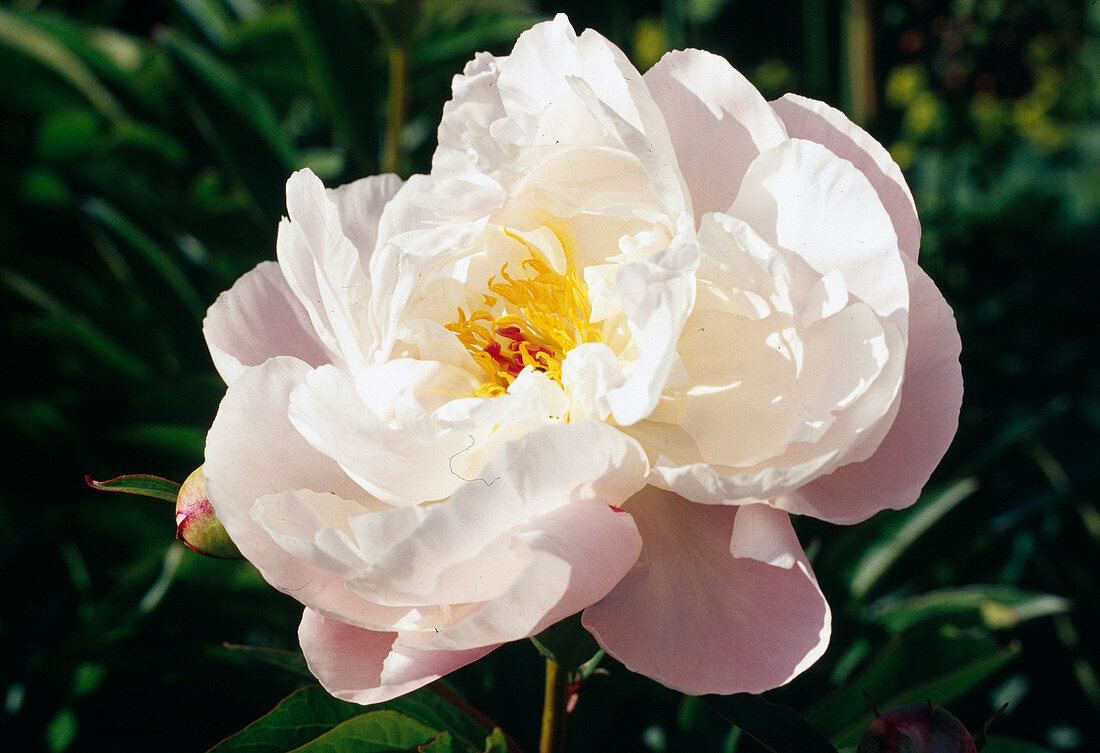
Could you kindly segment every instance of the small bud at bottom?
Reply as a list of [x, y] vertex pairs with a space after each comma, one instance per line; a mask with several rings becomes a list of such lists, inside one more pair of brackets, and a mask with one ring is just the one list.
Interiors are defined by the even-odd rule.
[[958, 719], [941, 707], [935, 706], [929, 702], [903, 705], [878, 715], [868, 728], [858, 745], [857, 753], [978, 753], [975, 744], [969, 733]]
[[176, 520], [177, 530], [176, 537], [192, 550], [207, 556], [224, 559], [240, 559], [241, 554], [216, 516], [206, 494], [203, 469], [201, 466], [188, 476], [179, 490], [176, 506]]

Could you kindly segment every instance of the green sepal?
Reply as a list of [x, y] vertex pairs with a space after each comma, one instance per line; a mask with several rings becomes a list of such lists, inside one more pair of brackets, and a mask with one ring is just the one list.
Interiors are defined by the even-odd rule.
[[180, 484], [176, 482], [156, 476], [141, 474], [120, 476], [106, 481], [96, 481], [86, 474], [85, 481], [90, 487], [99, 490], [134, 494], [152, 497], [173, 503], [177, 500]]

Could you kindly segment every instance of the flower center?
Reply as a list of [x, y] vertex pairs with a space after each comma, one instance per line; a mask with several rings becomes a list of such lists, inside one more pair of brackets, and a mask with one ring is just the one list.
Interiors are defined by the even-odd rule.
[[600, 341], [600, 331], [590, 323], [591, 309], [586, 287], [579, 279], [575, 268], [570, 267], [565, 274], [558, 273], [528, 245], [531, 255], [520, 264], [528, 276], [520, 280], [509, 274], [509, 262], [503, 265], [498, 276], [491, 277], [486, 285], [490, 293], [482, 295], [483, 307], [467, 312], [459, 307], [457, 321], [444, 326], [454, 333], [488, 376], [488, 380], [473, 394], [479, 397], [494, 397], [503, 394], [524, 368], [531, 366], [561, 384], [561, 364], [569, 351], [580, 344]]

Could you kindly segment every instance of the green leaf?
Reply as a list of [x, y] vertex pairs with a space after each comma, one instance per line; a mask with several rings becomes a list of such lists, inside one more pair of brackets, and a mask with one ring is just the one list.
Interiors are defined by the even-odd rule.
[[828, 739], [804, 718], [788, 707], [769, 702], [761, 696], [744, 693], [727, 696], [704, 696], [703, 701], [718, 714], [775, 753], [837, 753]]
[[155, 50], [149, 42], [142, 38], [129, 35], [111, 27], [97, 27], [50, 9], [43, 9], [27, 17], [45, 33], [62, 44], [100, 77], [109, 83], [132, 86], [145, 71]]
[[[487, 739], [498, 729], [494, 723], [441, 682], [436, 682], [428, 686], [385, 703], [385, 707], [393, 709], [434, 728], [449, 731], [471, 751], [478, 751], [482, 749]], [[507, 746], [507, 737], [502, 734]]]
[[353, 159], [359, 172], [368, 173], [377, 171], [378, 156], [379, 108], [383, 94], [380, 83], [384, 80], [384, 58], [378, 54], [379, 41], [370, 24], [361, 1], [337, 0], [321, 3], [311, 0], [294, 0], [293, 6], [298, 19], [296, 29], [314, 88], [321, 103], [330, 116], [338, 142]]
[[113, 433], [115, 438], [148, 448], [154, 448], [177, 455], [187, 457], [201, 458], [204, 452], [207, 427], [202, 427], [173, 424], [137, 424]]
[[482, 753], [506, 753], [510, 750], [508, 739], [500, 728], [496, 726], [486, 739], [484, 748]]
[[274, 108], [261, 91], [252, 86], [231, 67], [208, 50], [175, 32], [165, 31], [158, 37], [180, 70], [187, 95], [184, 102], [198, 131], [214, 150], [222, 164], [253, 200], [252, 219], [265, 227], [284, 204], [284, 188], [287, 175], [299, 166], [300, 161], [290, 140], [281, 130]]
[[91, 197], [82, 203], [82, 209], [90, 217], [111, 231], [143, 257], [188, 308], [199, 322], [204, 315], [206, 308], [201, 298], [174, 257], [134, 223], [109, 204], [95, 197]]
[[91, 487], [98, 490], [119, 492], [152, 497], [175, 503], [178, 495], [180, 484], [158, 476], [136, 474], [120, 476], [106, 481], [96, 481], [89, 476], [85, 476], [86, 483]]
[[222, 643], [224, 648], [238, 654], [254, 658], [303, 676], [312, 678], [303, 655], [298, 651], [290, 651], [267, 647]]
[[[422, 746], [435, 742], [445, 734], [450, 739], [446, 732], [440, 732], [396, 711], [388, 710], [377, 710], [362, 714], [342, 723], [308, 743], [295, 749], [295, 753], [391, 753], [400, 751], [414, 753]], [[438, 748], [436, 753], [446, 753], [450, 748]]]
[[46, 728], [45, 733], [47, 748], [50, 753], [62, 753], [70, 747], [76, 736], [78, 724], [76, 716], [73, 710], [69, 708], [64, 708], [55, 714]]
[[907, 703], [931, 700], [938, 705], [946, 705], [963, 695], [1014, 658], [1019, 652], [1018, 645], [1004, 648], [987, 636], [946, 628], [937, 632], [915, 631], [894, 638], [866, 668], [843, 687], [814, 706], [807, 714], [808, 721], [830, 737], [838, 747], [855, 743], [873, 718], [870, 706], [863, 694], [864, 690], [881, 710]]
[[[341, 750], [341, 745], [365, 745], [354, 750], [414, 750], [416, 745], [435, 744], [438, 753], [450, 750], [463, 753], [497, 752], [511, 750], [507, 737], [491, 722], [438, 682], [385, 703], [372, 706], [363, 706], [335, 699], [318, 686], [307, 687], [289, 696], [268, 714], [212, 749], [209, 753], [284, 753], [288, 751], [316, 753]], [[391, 728], [400, 728], [407, 737], [388, 743], [395, 746], [416, 738], [411, 747], [372, 748], [363, 741], [371, 735], [380, 734]], [[388, 716], [373, 716], [370, 722], [357, 721], [362, 717], [384, 713]], [[255, 650], [250, 647], [233, 647], [251, 653]], [[445, 742], [440, 732], [447, 732]]]
[[22, 15], [0, 6], [0, 44], [23, 54], [60, 77], [81, 94], [104, 115], [112, 120], [125, 118], [125, 111], [120, 103], [100, 81], [84, 62], [61, 42]]
[[417, 753], [454, 753], [454, 741], [449, 732], [444, 731], [439, 734], [437, 738], [426, 744], [420, 745], [417, 749]]
[[592, 636], [582, 625], [580, 612], [564, 619], [530, 639], [542, 655], [571, 673], [594, 656], [601, 649]]
[[945, 588], [871, 608], [867, 617], [894, 633], [902, 632], [922, 623], [949, 621], [957, 627], [983, 626], [992, 630], [1009, 628], [1030, 619], [1066, 612], [1071, 607], [1068, 599], [1051, 594], [1028, 592], [1004, 585], [972, 585], [960, 588]]
[[177, 33], [169, 31], [161, 34], [159, 38], [184, 69], [195, 76], [195, 81], [205, 92], [238, 117], [240, 125], [249, 127], [274, 154], [278, 155], [285, 166], [293, 166], [297, 159], [293, 147], [280, 129], [278, 119], [273, 106], [260, 91], [251, 86], [237, 74], [235, 70], [209, 51]]
[[234, 22], [227, 10], [218, 0], [175, 0], [176, 4], [191, 20], [211, 43], [220, 49], [225, 49], [228, 45], [232, 35], [232, 27]]
[[50, 206], [65, 206], [71, 199], [71, 193], [63, 178], [55, 171], [44, 168], [32, 168], [24, 174], [19, 187], [22, 198], [29, 202]]
[[[979, 487], [974, 478], [966, 478], [924, 495], [912, 507], [900, 512], [886, 512], [860, 526], [854, 538], [835, 548], [841, 553], [826, 567], [846, 573], [850, 592], [856, 601], [865, 599], [881, 579], [908, 549], [937, 522]], [[854, 559], [840, 559], [853, 549], [857, 552]], [[866, 542], [865, 546], [857, 547], [855, 541]]]
[[341, 723], [364, 713], [364, 707], [334, 699], [318, 686], [309, 686], [294, 693], [282, 701], [269, 713], [212, 748], [208, 753], [285, 753], [308, 743]]
[[440, 28], [436, 24], [425, 30], [419, 30], [412, 51], [412, 63], [418, 69], [430, 69], [452, 59], [468, 57], [471, 53], [501, 44], [513, 42], [519, 35], [545, 18], [529, 13], [498, 15], [477, 14], [463, 23], [452, 28]]
[[92, 150], [103, 129], [103, 119], [95, 110], [78, 108], [73, 109], [65, 108], [48, 113], [39, 129], [36, 140], [36, 151], [43, 160], [55, 162], [69, 160], [86, 154]]
[[143, 380], [153, 378], [152, 368], [137, 356], [115, 341], [86, 317], [71, 310], [52, 294], [34, 282], [11, 270], [0, 269], [0, 282], [16, 295], [39, 308], [47, 317], [40, 328], [43, 335], [60, 337], [71, 341], [128, 377]]
[[175, 168], [183, 167], [187, 160], [187, 152], [181, 143], [175, 138], [159, 128], [150, 124], [134, 120], [116, 121], [109, 133], [112, 148], [128, 148], [142, 151], [160, 158], [168, 165]]

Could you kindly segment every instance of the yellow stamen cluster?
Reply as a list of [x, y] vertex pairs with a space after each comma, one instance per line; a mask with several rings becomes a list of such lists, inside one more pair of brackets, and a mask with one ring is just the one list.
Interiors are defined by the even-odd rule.
[[584, 283], [578, 277], [574, 267], [561, 275], [533, 251], [521, 264], [528, 277], [519, 280], [508, 273], [508, 263], [488, 283], [489, 294], [482, 295], [484, 307], [467, 314], [462, 308], [458, 308], [458, 320], [445, 327], [456, 335], [490, 379], [474, 393], [480, 397], [493, 397], [503, 394], [525, 366], [532, 366], [560, 384], [562, 362], [569, 351], [580, 344], [600, 340], [599, 330], [590, 323], [591, 308]]

